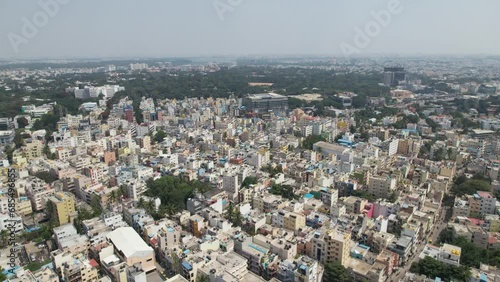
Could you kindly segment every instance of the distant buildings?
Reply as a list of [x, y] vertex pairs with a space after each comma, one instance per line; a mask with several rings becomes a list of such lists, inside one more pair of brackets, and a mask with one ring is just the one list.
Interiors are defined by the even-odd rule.
[[134, 64], [130, 64], [130, 70], [134, 71], [139, 70], [147, 69], [148, 68], [148, 64], [144, 63], [132, 63]]
[[98, 87], [88, 86], [83, 87], [85, 88], [81, 88], [75, 87], [65, 89], [67, 93], [73, 93], [75, 97], [75, 98], [82, 99], [96, 98], [100, 96], [101, 94], [107, 99], [112, 98], [116, 92], [125, 90], [125, 88], [121, 86], [117, 85], [106, 85]]
[[258, 113], [266, 113], [270, 111], [277, 112], [283, 112], [288, 110], [288, 97], [279, 94], [271, 93], [265, 93], [263, 94], [248, 94], [243, 100], [243, 105], [247, 111], [252, 111]]
[[401, 82], [406, 80], [406, 72], [404, 68], [402, 67], [385, 67], [384, 70], [384, 84], [387, 86], [395, 86], [397, 85]]

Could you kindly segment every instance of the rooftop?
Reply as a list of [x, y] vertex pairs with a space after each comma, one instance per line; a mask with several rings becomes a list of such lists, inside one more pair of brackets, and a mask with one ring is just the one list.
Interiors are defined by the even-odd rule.
[[120, 251], [128, 258], [133, 256], [137, 256], [141, 257], [150, 255], [153, 251], [153, 249], [147, 245], [144, 241], [135, 230], [131, 227], [121, 227], [107, 234], [107, 238], [111, 240], [115, 247]]

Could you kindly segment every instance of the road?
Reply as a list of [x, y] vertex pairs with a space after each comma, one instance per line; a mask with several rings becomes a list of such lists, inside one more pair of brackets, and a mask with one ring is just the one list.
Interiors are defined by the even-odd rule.
[[430, 236], [426, 237], [417, 245], [415, 253], [413, 255], [403, 268], [401, 268], [396, 272], [396, 276], [390, 277], [387, 281], [404, 281], [405, 274], [408, 273], [412, 263], [414, 262], [418, 262], [420, 253], [422, 252], [425, 246], [429, 242], [429, 238], [435, 244], [438, 240], [439, 235], [443, 229], [445, 229], [447, 225], [446, 223], [450, 216], [446, 214], [451, 212], [451, 208], [444, 206], [441, 209], [439, 216], [432, 228], [430, 234]]

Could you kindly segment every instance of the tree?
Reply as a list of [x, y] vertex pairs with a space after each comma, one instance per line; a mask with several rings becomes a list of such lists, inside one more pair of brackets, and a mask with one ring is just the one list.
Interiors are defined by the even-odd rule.
[[210, 282], [210, 280], [208, 276], [203, 274], [199, 274], [196, 279], [196, 282]]
[[187, 200], [193, 197], [195, 192], [205, 192], [211, 190], [212, 188], [208, 183], [197, 181], [187, 181], [181, 177], [168, 176], [164, 176], [156, 180], [150, 179], [146, 181], [147, 190], [144, 195], [147, 196], [161, 199], [161, 205], [166, 206], [170, 204], [172, 208], [175, 207], [175, 212], [185, 209]]
[[367, 191], [361, 190], [353, 190], [351, 194], [351, 196], [354, 196], [362, 198], [368, 200], [370, 202], [372, 202], [376, 200], [376, 198], [371, 194]]
[[15, 133], [15, 135], [13, 140], [16, 149], [21, 148], [25, 143], [25, 142], [21, 135], [22, 131], [18, 130]]
[[140, 198], [139, 199], [137, 205], [137, 207], [145, 209], [144, 208], [146, 207], [146, 203], [143, 197], [142, 197]]
[[1, 267], [0, 268], [0, 281], [6, 281], [7, 279], [7, 275], [2, 272], [6, 271]]
[[90, 204], [92, 208], [93, 213], [93, 217], [97, 217], [101, 215], [102, 211], [102, 210], [100, 202], [100, 196], [93, 196]]
[[242, 221], [241, 214], [239, 210], [237, 210], [234, 215], [233, 223], [236, 227], [237, 226], [241, 227], [242, 223]]
[[312, 150], [315, 143], [322, 141], [326, 141], [326, 140], [323, 136], [317, 135], [308, 135], [302, 143], [302, 147], [306, 149]]
[[121, 185], [120, 185], [117, 194], [118, 192], [117, 197], [119, 198], [123, 196], [127, 196], [127, 186], [123, 184]]
[[331, 262], [333, 263], [329, 263], [325, 264], [324, 268], [323, 281], [326, 282], [334, 281], [339, 282], [349, 282], [353, 280], [350, 275], [348, 271], [343, 265], [338, 262]]
[[258, 183], [257, 178], [249, 176], [247, 177], [246, 177], [243, 181], [241, 185], [241, 188], [247, 187], [251, 185], [254, 185]]
[[18, 127], [21, 128], [25, 128], [28, 124], [29, 126], [29, 121], [24, 117], [19, 117], [17, 120]]
[[0, 240], [2, 248], [6, 247], [8, 243], [9, 234], [7, 230], [8, 229], [4, 229], [0, 231]]
[[163, 130], [159, 130], [155, 135], [153, 139], [155, 142], [159, 143], [163, 142], [164, 139], [167, 135]]
[[53, 175], [53, 174], [48, 171], [38, 171], [33, 175], [40, 179], [44, 181], [49, 184], [53, 182], [58, 179]]
[[[451, 191], [454, 195], [458, 196], [467, 195], [472, 195], [476, 193], [478, 192], [476, 191], [485, 191], [490, 192], [492, 188], [491, 189], [491, 184], [484, 180], [474, 179], [469, 179], [464, 182], [460, 184], [456, 185], [456, 181], [451, 190]], [[459, 179], [458, 177], [457, 180]]]
[[[464, 265], [458, 266], [449, 265], [439, 261], [431, 257], [427, 256], [425, 258], [417, 262], [413, 262], [410, 268], [410, 272], [416, 273], [427, 276], [433, 279], [437, 276], [446, 281], [455, 280], [463, 281], [467, 281], [471, 276], [470, 268]], [[462, 252], [463, 255], [463, 249]]]
[[112, 192], [111, 190], [109, 197], [110, 203], [112, 203], [116, 202], [117, 198], [117, 192], [118, 191], [114, 190]]
[[433, 160], [436, 161], [441, 161], [446, 159], [447, 155], [447, 153], [445, 149], [441, 147], [434, 152], [433, 156]]
[[396, 192], [392, 192], [389, 196], [388, 201], [392, 203], [395, 203], [397, 199], [397, 195]]
[[298, 199], [298, 195], [295, 194], [294, 191], [293, 187], [289, 185], [284, 185], [274, 184], [270, 187], [272, 188], [269, 190], [270, 193], [275, 195], [279, 195], [285, 198], [290, 199]]
[[229, 219], [227, 220], [232, 221], [232, 219], [234, 215], [234, 207], [232, 202], [229, 202], [228, 209], [227, 207], [226, 214], [226, 219]]

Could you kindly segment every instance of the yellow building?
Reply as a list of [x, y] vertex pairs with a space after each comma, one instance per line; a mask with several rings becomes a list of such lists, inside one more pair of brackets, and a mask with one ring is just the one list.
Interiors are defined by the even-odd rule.
[[44, 146], [42, 142], [38, 140], [32, 140], [31, 142], [27, 143], [26, 144], [24, 148], [23, 147], [25, 156], [28, 160], [41, 157], [43, 153], [43, 148]]
[[304, 215], [292, 212], [285, 214], [284, 221], [284, 228], [286, 229], [295, 231], [306, 226], [306, 219]]
[[59, 226], [68, 223], [72, 223], [76, 215], [75, 206], [75, 202], [72, 194], [65, 192], [58, 192], [53, 196], [49, 197], [48, 201], [49, 200], [53, 208], [52, 212], [52, 216], [57, 220]]
[[20, 214], [18, 215], [23, 215], [25, 216], [30, 214], [33, 212], [32, 205], [31, 201], [26, 197], [19, 197], [21, 198], [17, 198], [15, 202], [15, 207], [16, 213]]
[[344, 233], [338, 230], [330, 230], [323, 228], [316, 231], [313, 238], [311, 240], [311, 248], [309, 251], [309, 256], [324, 264], [333, 262], [337, 262], [341, 264], [346, 268], [350, 260], [350, 251], [353, 246], [353, 241], [351, 240], [351, 236], [349, 232]]
[[489, 215], [485, 215], [485, 223], [487, 227], [488, 225], [488, 231], [491, 232], [500, 232], [500, 217], [499, 215], [487, 214]]
[[27, 159], [24, 154], [20, 149], [14, 150], [12, 158], [13, 162], [14, 163], [20, 166], [23, 166], [27, 164]]
[[353, 242], [351, 239], [351, 233], [343, 233], [336, 231], [330, 231], [325, 238], [327, 245], [327, 251], [326, 258], [327, 256], [326, 262], [338, 262], [344, 266], [347, 266], [350, 258], [350, 251], [353, 246]]

